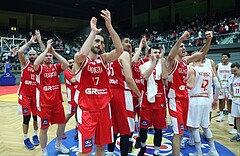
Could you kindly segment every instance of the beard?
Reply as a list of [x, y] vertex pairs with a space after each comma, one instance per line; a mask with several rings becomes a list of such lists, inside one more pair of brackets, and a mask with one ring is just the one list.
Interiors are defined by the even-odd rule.
[[69, 68], [72, 69], [73, 65], [69, 65]]
[[101, 54], [102, 52], [100, 48], [96, 47], [92, 47], [91, 50], [94, 54]]
[[32, 64], [35, 60], [35, 58], [29, 58], [29, 60]]

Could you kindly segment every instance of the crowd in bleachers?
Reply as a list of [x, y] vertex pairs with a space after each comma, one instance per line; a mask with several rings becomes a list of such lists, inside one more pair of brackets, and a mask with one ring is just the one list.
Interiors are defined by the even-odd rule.
[[[132, 42], [133, 48], [138, 46], [140, 40], [143, 34], [147, 37], [149, 46], [159, 46], [159, 47], [163, 44], [165, 45], [166, 49], [170, 49], [181, 34], [186, 30], [191, 34], [190, 39], [186, 40], [186, 46], [202, 46], [206, 41], [204, 35], [206, 31], [211, 30], [216, 34], [211, 44], [222, 44], [239, 43], [240, 37], [240, 16], [236, 15], [231, 17], [221, 18], [219, 19], [217, 15], [210, 17], [199, 17], [192, 19], [188, 19], [179, 23], [172, 25], [168, 31], [161, 32], [158, 25], [150, 26], [144, 30], [146, 32], [139, 32], [139, 37], [132, 38]], [[66, 55], [73, 55], [83, 43], [87, 37], [87, 35], [81, 35], [75, 36], [72, 40], [68, 35], [64, 34], [57, 34], [57, 33], [41, 31], [43, 43], [46, 43], [47, 39], [52, 38], [54, 42], [54, 47], [57, 51]], [[24, 29], [19, 29], [17, 34], [14, 35], [15, 38], [20, 38], [24, 39], [29, 40], [32, 35], [32, 30]], [[7, 27], [0, 27], [0, 37], [7, 37], [12, 38], [13, 36], [9, 31]], [[0, 59], [1, 63], [5, 63], [7, 60], [8, 51], [3, 51], [3, 48], [1, 48]], [[12, 63], [19, 63], [16, 55], [10, 55], [9, 60]], [[112, 42], [109, 36], [109, 41], [107, 49], [113, 49]], [[33, 46], [29, 48], [33, 48], [40, 53], [40, 48], [37, 46]], [[136, 36], [136, 34], [130, 34], [130, 36]]]

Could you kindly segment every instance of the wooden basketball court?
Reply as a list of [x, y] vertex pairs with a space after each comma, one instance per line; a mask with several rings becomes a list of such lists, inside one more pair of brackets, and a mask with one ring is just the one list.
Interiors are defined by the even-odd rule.
[[[10, 91], [9, 87], [0, 86], [0, 143], [0, 156], [41, 156], [41, 150], [39, 146], [34, 149], [35, 150], [30, 150], [26, 149], [23, 143], [22, 124], [22, 116], [17, 114], [18, 110], [17, 101], [17, 96], [14, 92]], [[215, 119], [212, 119], [211, 129], [213, 133], [215, 140], [222, 144], [232, 151], [235, 155], [240, 156], [240, 142], [230, 142], [230, 138], [234, 136], [227, 133], [232, 127], [228, 126], [227, 121], [220, 123], [216, 123]], [[54, 126], [50, 126], [48, 133], [48, 142], [52, 140], [56, 136], [55, 131], [56, 133], [56, 125], [52, 125]], [[70, 130], [75, 128], [75, 122], [73, 117], [67, 124], [66, 131]], [[33, 133], [32, 123], [30, 123], [29, 136], [31, 137]], [[68, 103], [64, 102], [65, 111], [67, 108], [67, 104]], [[214, 111], [212, 115], [216, 115], [216, 111]], [[64, 98], [66, 101], [66, 96], [64, 93]], [[63, 91], [65, 91], [65, 87], [63, 87]], [[3, 95], [3, 92], [7, 94]], [[224, 117], [227, 119], [227, 116]]]

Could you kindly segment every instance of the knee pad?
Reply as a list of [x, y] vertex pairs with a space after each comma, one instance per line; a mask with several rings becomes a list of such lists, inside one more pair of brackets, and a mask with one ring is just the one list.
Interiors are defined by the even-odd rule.
[[23, 116], [23, 124], [24, 124], [28, 125], [31, 117], [31, 115], [27, 116]]
[[213, 138], [212, 137], [212, 133], [210, 129], [208, 128], [203, 128], [204, 133], [207, 139]]
[[198, 128], [192, 128], [192, 133], [194, 140], [194, 142], [199, 143], [201, 142], [199, 130]]

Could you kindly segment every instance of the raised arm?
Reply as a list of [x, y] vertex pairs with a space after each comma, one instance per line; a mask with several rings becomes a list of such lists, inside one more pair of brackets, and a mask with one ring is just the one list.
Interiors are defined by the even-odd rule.
[[35, 30], [35, 32], [36, 38], [39, 44], [41, 51], [42, 52], [45, 50], [45, 46], [42, 41], [41, 39], [41, 35], [39, 30]]
[[53, 39], [51, 39], [47, 41], [47, 46], [43, 53], [42, 53], [38, 56], [34, 62], [34, 69], [36, 72], [39, 68], [40, 64], [42, 64], [42, 62], [43, 62], [46, 55], [50, 50], [50, 48], [51, 48], [53, 43], [52, 40]]
[[170, 68], [172, 68], [174, 64], [176, 55], [178, 54], [178, 51], [182, 42], [189, 37], [190, 37], [190, 33], [187, 31], [185, 31], [180, 38], [179, 38], [170, 51], [168, 55], [168, 64]]
[[123, 67], [125, 79], [130, 89], [135, 92], [138, 97], [142, 96], [141, 95], [141, 94], [133, 78], [132, 77], [132, 73], [130, 65], [130, 54], [127, 52], [122, 52], [124, 53], [120, 56], [120, 60]]
[[146, 46], [146, 37], [144, 36], [141, 40], [138, 48], [135, 52], [135, 53], [132, 59], [132, 64], [133, 66], [136, 62], [137, 64], [137, 62], [139, 58], [143, 47]]
[[36, 41], [36, 36], [32, 36], [30, 40], [25, 44], [21, 47], [20, 48], [17, 52], [18, 53], [18, 57], [22, 68], [25, 67], [26, 63], [26, 59], [24, 55], [24, 52], [31, 44], [36, 43], [35, 39]]
[[188, 57], [186, 57], [187, 62], [190, 63], [195, 61], [199, 59], [200, 58], [201, 58], [206, 55], [209, 50], [211, 43], [211, 41], [213, 37], [213, 32], [211, 31], [207, 31], [206, 34], [207, 41], [206, 42], [202, 49], [201, 48], [200, 52], [195, 53], [192, 55]]
[[69, 64], [67, 60], [63, 57], [57, 53], [53, 47], [52, 48], [51, 46], [50, 51], [58, 60], [61, 64], [61, 66], [62, 70], [63, 70], [67, 69]]
[[100, 15], [104, 18], [106, 27], [112, 39], [115, 49], [116, 50], [114, 50], [109, 53], [107, 53], [103, 54], [103, 58], [105, 58], [105, 63], [113, 62], [115, 60], [122, 54], [123, 50], [122, 44], [120, 39], [118, 35], [114, 29], [111, 22], [111, 16], [110, 12], [106, 9], [107, 10], [102, 10]]
[[84, 43], [79, 51], [79, 52], [76, 53], [74, 57], [74, 62], [78, 64], [81, 64], [89, 54], [91, 52], [91, 48], [95, 37], [97, 33], [100, 33], [102, 29], [101, 28], [99, 29], [96, 27], [97, 23], [97, 18], [93, 17], [92, 18], [90, 22], [91, 30], [91, 31], [88, 37]]
[[165, 47], [163, 44], [162, 47], [160, 56], [162, 71], [162, 79], [166, 80], [168, 77], [168, 72], [166, 62], [164, 58], [165, 52]]
[[151, 60], [151, 64], [149, 68], [147, 68], [143, 65], [145, 64], [139, 66], [140, 73], [143, 79], [148, 80], [148, 79], [152, 73], [157, 64], [157, 60], [158, 61], [156, 57], [155, 57], [152, 53], [150, 58]]

